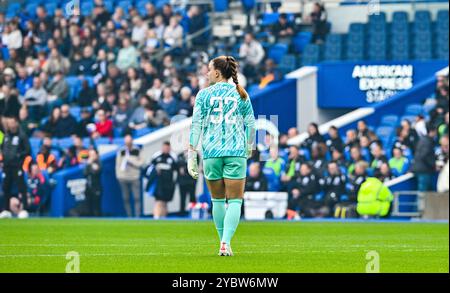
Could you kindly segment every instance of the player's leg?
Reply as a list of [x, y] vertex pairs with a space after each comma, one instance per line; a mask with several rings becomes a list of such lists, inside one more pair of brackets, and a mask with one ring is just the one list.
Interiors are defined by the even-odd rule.
[[225, 202], [226, 204], [225, 193], [225, 186], [222, 177], [222, 158], [212, 158], [210, 159], [205, 159], [203, 162], [205, 180], [211, 195], [212, 199], [212, 214], [214, 223], [219, 236], [219, 240], [221, 240], [223, 235], [224, 223], [224, 219], [226, 211]]
[[227, 157], [224, 162], [224, 175], [225, 191], [228, 201], [228, 206], [224, 221], [224, 233], [222, 238], [222, 242], [225, 242], [227, 246], [230, 246], [231, 240], [238, 226], [240, 219], [244, 193], [246, 173], [246, 158], [239, 158]]

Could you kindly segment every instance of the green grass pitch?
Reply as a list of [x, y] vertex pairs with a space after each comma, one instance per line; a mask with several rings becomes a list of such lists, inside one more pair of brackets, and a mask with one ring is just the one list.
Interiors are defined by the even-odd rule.
[[232, 244], [235, 257], [218, 257], [218, 238], [212, 221], [168, 221], [101, 219], [10, 219], [0, 221], [0, 272], [65, 272], [67, 252], [74, 251], [80, 254], [80, 272], [307, 272], [365, 272], [367, 263], [366, 253], [373, 250], [379, 254], [380, 272], [449, 272], [449, 223], [335, 222], [241, 222]]

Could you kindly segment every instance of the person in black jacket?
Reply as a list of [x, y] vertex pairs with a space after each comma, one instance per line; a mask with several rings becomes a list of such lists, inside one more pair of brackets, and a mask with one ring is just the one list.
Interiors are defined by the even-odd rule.
[[24, 210], [27, 210], [28, 206], [27, 193], [27, 188], [24, 177], [24, 173], [22, 167], [24, 160], [31, 152], [30, 144], [28, 138], [21, 130], [18, 122], [16, 118], [6, 118], [5, 120], [7, 128], [1, 148], [1, 152], [3, 157], [3, 169], [4, 177], [3, 182], [4, 204], [4, 209], [9, 211], [10, 207], [9, 206], [10, 198], [14, 196], [12, 187], [17, 186], [18, 190], [18, 197], [21, 201]]
[[249, 169], [249, 175], [246, 179], [245, 186], [245, 191], [267, 191], [268, 189], [268, 184], [267, 180], [264, 175], [260, 170], [260, 164], [257, 162], [255, 162], [250, 164]]
[[435, 143], [435, 139], [437, 132], [435, 128], [431, 125], [427, 125], [427, 135], [420, 138], [416, 146], [412, 168], [412, 170], [417, 178], [418, 186], [418, 191], [428, 191], [433, 189], [432, 184], [432, 175], [436, 172], [435, 157], [434, 151]]
[[320, 187], [317, 176], [312, 173], [312, 167], [306, 163], [302, 163], [300, 170], [300, 176], [296, 177], [294, 183], [290, 192], [291, 195], [288, 204], [288, 219], [296, 218], [296, 209], [300, 208], [300, 217], [312, 217], [316, 215], [316, 210], [320, 207], [320, 203], [315, 200], [315, 195], [320, 192]]
[[[186, 208], [186, 199], [189, 194], [190, 208], [196, 203], [196, 196], [195, 192], [196, 188], [197, 180], [192, 178], [188, 173], [187, 166], [187, 157], [185, 153], [178, 154], [178, 174], [177, 181], [179, 185], [180, 191], [180, 213], [181, 215], [185, 214]], [[199, 157], [197, 153], [197, 159], [199, 162]]]
[[309, 135], [307, 139], [302, 143], [301, 147], [307, 149], [311, 152], [313, 147], [317, 144], [319, 143], [323, 143], [325, 142], [324, 138], [320, 135], [318, 127], [319, 126], [315, 123], [310, 123], [308, 127], [307, 131]]
[[330, 152], [333, 152], [334, 150], [338, 150], [341, 154], [344, 150], [344, 143], [339, 135], [338, 129], [334, 126], [332, 126], [329, 128], [328, 135], [329, 133], [329, 138], [326, 142], [327, 147], [328, 147]]
[[346, 184], [347, 180], [345, 175], [339, 170], [338, 165], [334, 162], [330, 162], [327, 167], [328, 175], [318, 180], [321, 186], [325, 193], [324, 204], [327, 208], [330, 216], [332, 214], [336, 204], [340, 201], [341, 197], [346, 194]]
[[96, 217], [101, 216], [101, 196], [102, 192], [101, 177], [101, 173], [102, 169], [97, 150], [90, 148], [88, 161], [85, 169], [84, 174], [87, 180], [86, 187], [86, 198], [87, 208], [85, 212], [87, 216], [92, 216]]
[[54, 136], [59, 138], [68, 137], [76, 133], [77, 127], [77, 122], [75, 118], [70, 114], [69, 107], [67, 104], [65, 104], [61, 106], [60, 111], [61, 115], [60, 118], [56, 121], [55, 128], [55, 132]]

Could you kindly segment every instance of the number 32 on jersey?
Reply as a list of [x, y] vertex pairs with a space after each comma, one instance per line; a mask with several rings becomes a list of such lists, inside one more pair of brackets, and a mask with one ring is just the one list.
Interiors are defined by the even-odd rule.
[[[233, 114], [236, 110], [238, 105], [238, 100], [234, 97], [211, 97], [210, 101], [210, 105], [212, 108], [217, 100], [217, 106], [211, 110], [217, 115], [211, 115], [210, 121], [215, 124], [221, 124], [224, 119], [226, 124], [236, 124], [236, 116], [233, 116]], [[224, 104], [226, 105], [228, 110], [224, 114]], [[227, 106], [230, 105], [230, 107]]]

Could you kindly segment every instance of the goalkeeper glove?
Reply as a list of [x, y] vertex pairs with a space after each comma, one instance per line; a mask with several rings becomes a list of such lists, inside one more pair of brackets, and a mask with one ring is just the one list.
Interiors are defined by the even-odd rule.
[[188, 172], [191, 177], [195, 179], [198, 179], [199, 172], [198, 168], [197, 153], [195, 150], [191, 149], [189, 149], [188, 152], [188, 159], [187, 166]]
[[248, 159], [252, 156], [253, 150], [253, 145], [247, 145], [247, 159]]

